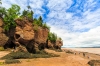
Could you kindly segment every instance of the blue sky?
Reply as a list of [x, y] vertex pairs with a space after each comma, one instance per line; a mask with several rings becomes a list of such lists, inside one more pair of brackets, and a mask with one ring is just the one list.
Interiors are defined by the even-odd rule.
[[28, 6], [29, 4], [34, 12], [34, 17], [39, 18], [37, 17], [42, 16], [45, 23], [46, 22], [51, 28], [51, 32], [54, 32], [63, 39], [63, 45], [64, 43], [63, 47], [90, 47], [99, 46], [100, 48], [100, 0], [2, 0], [2, 6], [6, 6], [4, 7], [8, 8], [12, 5], [10, 4], [18, 4], [22, 9], [21, 11], [26, 8], [27, 4]]

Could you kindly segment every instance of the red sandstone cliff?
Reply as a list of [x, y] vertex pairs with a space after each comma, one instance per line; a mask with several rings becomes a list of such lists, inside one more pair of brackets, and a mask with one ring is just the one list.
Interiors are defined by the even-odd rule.
[[[28, 51], [33, 53], [37, 52], [42, 49], [47, 48], [52, 48], [61, 49], [61, 47], [63, 44], [61, 40], [57, 40], [56, 42], [50, 42], [52, 41], [48, 40], [48, 36], [49, 30], [46, 28], [41, 27], [39, 26], [33, 25], [33, 22], [26, 18], [22, 18], [24, 19], [17, 19], [15, 20], [16, 24], [16, 27], [10, 30], [8, 34], [7, 32], [9, 39], [10, 40], [6, 39], [4, 39], [2, 38], [1, 40], [1, 36], [5, 38], [6, 38], [8, 37], [4, 36], [1, 35], [2, 31], [2, 27], [1, 29], [2, 23], [2, 21], [0, 21], [0, 32], [1, 30], [0, 35], [0, 40], [4, 41], [3, 42], [3, 43], [1, 41], [1, 45], [2, 43], [3, 45], [4, 43], [6, 47], [8, 46], [12, 46], [17, 47], [17, 50], [27, 51], [28, 49]], [[5, 43], [7, 40], [7, 43], [6, 44]]]
[[3, 24], [3, 22], [1, 18], [0, 19], [0, 46], [4, 46], [8, 39], [8, 38], [4, 33], [4, 29], [2, 28]]

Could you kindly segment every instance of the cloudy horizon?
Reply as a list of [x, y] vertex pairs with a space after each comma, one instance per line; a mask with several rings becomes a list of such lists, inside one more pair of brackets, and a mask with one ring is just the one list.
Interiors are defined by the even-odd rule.
[[25, 7], [29, 5], [30, 5], [32, 9], [34, 12], [34, 17], [37, 18], [40, 16], [42, 16], [43, 17], [43, 21], [47, 23], [51, 28], [51, 32], [53, 32], [57, 34], [58, 36], [62, 38], [63, 42], [63, 47], [100, 47], [100, 6], [99, 8], [100, 4], [100, 1], [98, 0], [2, 0], [2, 6], [7, 7], [5, 8], [9, 8], [11, 5], [12, 4], [16, 4], [20, 6], [22, 10], [21, 11], [27, 8]]

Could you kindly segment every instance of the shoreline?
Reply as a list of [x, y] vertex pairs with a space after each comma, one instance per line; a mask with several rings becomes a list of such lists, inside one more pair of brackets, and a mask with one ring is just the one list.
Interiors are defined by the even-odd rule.
[[81, 52], [84, 52], [96, 54], [100, 55], [100, 48], [62, 48], [63, 51], [63, 49], [67, 50], [65, 49], [69, 50]]
[[[89, 58], [91, 60], [100, 60], [100, 50], [99, 52], [100, 48], [62, 48], [62, 50], [66, 52], [69, 51], [73, 52], [74, 54], [88, 59]], [[84, 55], [85, 53], [85, 57]]]

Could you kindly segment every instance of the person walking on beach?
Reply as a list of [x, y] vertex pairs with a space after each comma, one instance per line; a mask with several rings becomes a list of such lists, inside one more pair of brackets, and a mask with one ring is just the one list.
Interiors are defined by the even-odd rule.
[[79, 54], [80, 56], [80, 51]]
[[89, 59], [89, 56], [86, 57]]
[[76, 51], [74, 54], [76, 55]]
[[84, 58], [85, 57], [85, 53], [83, 53]]

